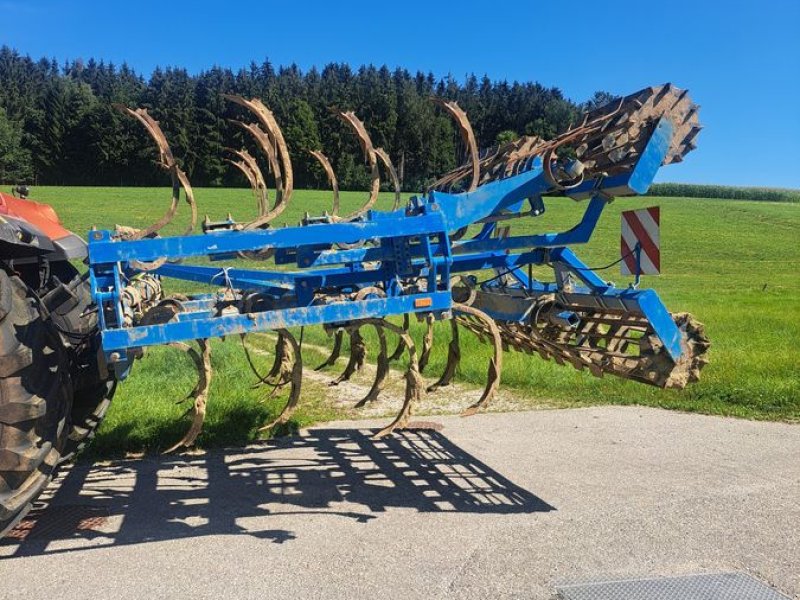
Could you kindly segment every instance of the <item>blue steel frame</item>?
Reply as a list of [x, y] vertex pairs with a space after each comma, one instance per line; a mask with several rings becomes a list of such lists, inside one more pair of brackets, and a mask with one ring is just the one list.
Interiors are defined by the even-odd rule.
[[[110, 231], [92, 231], [89, 235], [89, 268], [92, 293], [97, 306], [104, 354], [119, 376], [124, 378], [135, 350], [147, 346], [290, 327], [341, 323], [359, 319], [429, 311], [438, 317], [447, 316], [452, 306], [450, 275], [491, 268], [510, 275], [531, 293], [560, 292], [559, 284], [528, 280], [522, 267], [548, 263], [571, 273], [585, 285], [570, 292], [583, 295], [602, 306], [623, 306], [647, 318], [675, 361], [681, 355], [680, 332], [653, 290], [616, 289], [592, 272], [566, 247], [588, 242], [607, 203], [616, 195], [631, 195], [645, 192], [663, 161], [673, 133], [670, 121], [660, 120], [635, 167], [627, 174], [587, 182], [567, 193], [575, 199], [590, 198], [581, 221], [568, 231], [512, 237], [493, 237], [497, 224], [485, 220], [502, 212], [519, 212], [526, 200], [540, 208], [542, 196], [555, 190], [544, 174], [540, 158], [533, 159], [524, 172], [485, 184], [471, 192], [456, 194], [435, 192], [412, 198], [405, 209], [389, 212], [371, 211], [355, 222], [310, 222], [294, 227], [249, 231], [225, 231], [196, 235], [126, 241], [115, 240]], [[217, 294], [194, 295], [174, 321], [156, 325], [123, 327], [122, 292], [128, 278], [136, 273], [130, 261], [152, 261], [163, 258], [169, 261], [154, 272], [160, 276], [257, 292], [274, 300], [272, 310], [243, 314], [219, 314]], [[274, 248], [276, 264], [295, 264], [299, 269], [285, 271], [177, 264], [173, 261], [195, 257], [222, 260], [265, 248]], [[315, 291], [325, 289], [351, 291], [378, 284], [386, 291], [386, 297], [315, 304]], [[448, 233], [484, 220], [482, 231], [471, 239], [453, 242]], [[338, 250], [336, 244], [357, 242], [371, 239], [372, 247]], [[425, 279], [426, 285], [408, 293], [400, 283]], [[492, 315], [501, 320], [518, 320], [521, 315]]]

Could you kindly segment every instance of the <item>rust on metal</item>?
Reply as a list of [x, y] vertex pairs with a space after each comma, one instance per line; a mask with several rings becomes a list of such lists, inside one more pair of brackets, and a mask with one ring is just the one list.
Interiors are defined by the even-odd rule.
[[[673, 314], [673, 320], [686, 335], [684, 354], [676, 363], [664, 356], [661, 342], [648, 334], [648, 320], [642, 316], [626, 315], [617, 310], [591, 310], [575, 305], [557, 305], [554, 296], [541, 296], [532, 310], [528, 322], [492, 322], [499, 332], [503, 346], [527, 354], [536, 354], [545, 359], [572, 366], [578, 370], [585, 370], [597, 377], [609, 374], [667, 389], [683, 389], [688, 383], [698, 381], [700, 371], [708, 362], [707, 354], [710, 344], [703, 325], [686, 313]], [[486, 322], [473, 318], [458, 316], [460, 324], [483, 339], [494, 339], [494, 334]], [[575, 329], [554, 323], [549, 314], [558, 310], [574, 311], [580, 318], [580, 325]], [[474, 304], [492, 306], [493, 299], [484, 292], [473, 290]], [[463, 295], [463, 290], [456, 290], [456, 294]]]
[[401, 188], [399, 178], [389, 155], [383, 148], [375, 148], [376, 155], [380, 160], [382, 162], [392, 181], [395, 196], [392, 210], [394, 211], [399, 208], [401, 200]]
[[[672, 122], [674, 130], [671, 143], [663, 164], [680, 162], [687, 153], [694, 149], [694, 139], [700, 130], [698, 108], [684, 91], [667, 84], [662, 86], [649, 87], [585, 114], [579, 125], [552, 140], [543, 140], [534, 136], [526, 136], [498, 147], [479, 161], [480, 176], [478, 186], [499, 179], [524, 168], [535, 158], [540, 157], [545, 174], [556, 187], [566, 189], [578, 185], [582, 180], [594, 178], [602, 174], [610, 176], [629, 171], [637, 161], [649, 137], [650, 129], [663, 116]], [[475, 175], [474, 164], [461, 166], [444, 175], [432, 185], [430, 189], [448, 191], [461, 187]], [[564, 151], [572, 151], [582, 164], [583, 174], [577, 175], [554, 171], [554, 158]]]
[[320, 151], [316, 150], [310, 150], [309, 152], [320, 164], [323, 168], [333, 191], [333, 197], [332, 216], [338, 216], [340, 205], [338, 181], [332, 166], [326, 155]]
[[435, 319], [433, 313], [428, 313], [425, 317], [426, 327], [426, 331], [423, 337], [423, 342], [419, 360], [419, 367], [420, 373], [423, 373], [429, 360], [433, 345], [434, 327]]
[[[290, 201], [293, 190], [293, 169], [289, 152], [282, 131], [274, 117], [273, 113], [258, 99], [248, 99], [235, 95], [223, 94], [224, 98], [249, 110], [257, 119], [269, 136], [269, 140], [276, 150], [276, 154], [281, 168], [283, 189], [273, 208], [264, 215], [247, 224], [246, 229], [254, 229], [264, 226], [283, 212]], [[265, 145], [256, 137], [259, 144], [265, 152], [269, 145]], [[255, 129], [245, 128], [256, 136]]]
[[369, 196], [366, 202], [356, 211], [344, 217], [344, 220], [350, 220], [356, 218], [371, 209], [377, 200], [380, 187], [380, 179], [377, 162], [377, 155], [370, 137], [362, 121], [351, 111], [346, 112], [342, 111], [336, 113], [338, 117], [352, 128], [361, 145], [364, 156], [370, 170], [371, 182]]
[[387, 341], [383, 326], [373, 323], [379, 342], [379, 353], [376, 359], [376, 374], [372, 385], [365, 397], [358, 401], [353, 408], [360, 408], [371, 402], [376, 401], [385, 384], [386, 378], [390, 370], [387, 352]]
[[344, 334], [344, 330], [341, 328], [337, 328], [333, 334], [334, 338], [334, 344], [330, 354], [327, 359], [317, 366], [314, 370], [319, 371], [325, 368], [335, 365], [336, 361], [340, 357]]
[[269, 171], [273, 176], [275, 180], [276, 199], [275, 204], [272, 208], [273, 211], [282, 203], [284, 195], [283, 180], [281, 169], [275, 149], [275, 147], [268, 134], [256, 124], [252, 123], [247, 123], [237, 120], [231, 120], [232, 123], [240, 127], [252, 136], [262, 153], [267, 159], [269, 167]]
[[224, 159], [230, 164], [238, 169], [244, 174], [248, 181], [257, 203], [257, 208], [258, 216], [261, 217], [267, 212], [268, 202], [268, 196], [266, 183], [262, 172], [255, 158], [245, 150], [238, 150], [230, 148], [226, 148], [226, 150], [241, 160]]
[[480, 166], [477, 143], [475, 135], [466, 113], [455, 101], [449, 101], [439, 98], [433, 98], [432, 100], [446, 111], [456, 122], [468, 153], [469, 165], [472, 175], [470, 183], [465, 191], [472, 191], [476, 189], [480, 180]]
[[376, 433], [374, 437], [378, 439], [389, 435], [397, 429], [406, 427], [413, 412], [414, 407], [421, 399], [424, 393], [424, 383], [418, 367], [416, 348], [413, 340], [409, 334], [400, 327], [384, 319], [364, 319], [363, 323], [375, 323], [399, 336], [407, 351], [409, 359], [407, 369], [404, 376], [406, 380], [404, 401], [400, 411], [392, 422]]
[[[393, 353], [389, 357], [390, 362], [398, 360], [403, 354], [405, 350], [405, 345], [401, 339], [398, 340], [398, 343]], [[402, 330], [405, 332], [409, 332], [410, 322], [410, 316], [407, 312], [403, 316]]]
[[341, 375], [329, 384], [334, 386], [348, 380], [358, 371], [362, 369], [366, 358], [366, 344], [364, 339], [360, 332], [360, 326], [348, 327], [350, 351], [348, 362], [344, 370]]
[[188, 413], [192, 416], [190, 428], [180, 440], [163, 452], [172, 453], [180, 448], [192, 446], [201, 431], [206, 413], [206, 408], [212, 374], [210, 345], [206, 339], [198, 339], [197, 343], [200, 349], [199, 354], [194, 348], [182, 342], [174, 342], [168, 345], [179, 349], [189, 354], [195, 364], [198, 374], [198, 382], [188, 396], [193, 402]]
[[427, 392], [433, 392], [439, 388], [450, 385], [455, 375], [460, 362], [461, 356], [458, 322], [455, 318], [450, 318], [451, 336], [451, 340], [448, 346], [448, 353], [445, 368], [440, 378], [433, 384], [427, 388]]
[[272, 421], [260, 428], [260, 432], [270, 430], [276, 426], [288, 422], [296, 409], [300, 396], [302, 381], [303, 361], [302, 363], [301, 349], [296, 339], [292, 333], [285, 329], [280, 329], [279, 333], [284, 342], [288, 347], [284, 352], [284, 356], [291, 355], [291, 368], [288, 374], [288, 382], [290, 386], [290, 391], [286, 404], [280, 414]]
[[466, 416], [473, 415], [490, 402], [499, 387], [502, 370], [503, 348], [500, 332], [496, 322], [484, 312], [466, 304], [453, 303], [453, 308], [456, 318], [479, 323], [490, 338], [493, 348], [493, 355], [489, 362], [486, 385], [479, 400], [465, 410], [461, 415]]
[[122, 104], [113, 104], [114, 108], [120, 112], [134, 118], [143, 125], [145, 129], [156, 144], [159, 152], [158, 164], [169, 173], [172, 181], [172, 196], [170, 206], [162, 218], [144, 229], [131, 231], [131, 239], [140, 239], [152, 236], [174, 220], [180, 199], [180, 191], [183, 187], [186, 203], [190, 206], [191, 220], [185, 234], [189, 234], [194, 230], [197, 220], [197, 210], [191, 185], [186, 175], [176, 161], [168, 142], [158, 122], [143, 108], [132, 109]]

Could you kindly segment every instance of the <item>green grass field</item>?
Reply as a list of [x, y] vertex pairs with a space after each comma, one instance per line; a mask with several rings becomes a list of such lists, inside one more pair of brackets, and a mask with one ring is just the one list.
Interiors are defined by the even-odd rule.
[[[702, 381], [683, 391], [664, 391], [610, 377], [601, 379], [533, 357], [511, 353], [506, 358], [502, 385], [517, 392], [520, 408], [606, 404], [638, 404], [755, 419], [800, 421], [800, 353], [795, 345], [800, 336], [800, 205], [722, 200], [650, 197], [618, 200], [608, 208], [590, 244], [574, 249], [590, 265], [605, 265], [618, 258], [620, 210], [658, 204], [662, 206], [662, 276], [644, 278], [643, 286], [655, 288], [671, 311], [690, 311], [705, 324], [713, 345]], [[192, 388], [194, 375], [188, 358], [171, 349], [155, 349], [136, 365], [130, 378], [122, 383], [93, 449], [101, 454], [160, 449], [177, 439], [187, 426], [181, 416], [188, 406], [176, 404]], [[240, 444], [256, 438], [256, 427], [278, 411], [285, 397], [263, 401], [264, 389], [251, 389], [254, 379], [245, 362], [238, 337], [214, 343], [215, 376], [202, 445]], [[87, 188], [35, 188], [34, 198], [53, 204], [66, 226], [83, 235], [91, 226], [110, 227], [117, 223], [139, 227], [155, 220], [166, 208], [169, 196], [167, 189]], [[201, 214], [220, 219], [229, 211], [239, 220], [254, 215], [254, 200], [247, 190], [198, 189], [196, 195]], [[576, 222], [584, 205], [556, 197], [547, 201], [544, 217], [515, 221], [513, 233], [561, 229]], [[334, 409], [326, 397], [337, 390], [304, 382], [304, 395], [292, 428], [331, 418], [356, 416], [355, 411]], [[465, 333], [459, 380], [469, 385], [482, 385], [489, 351]], [[295, 224], [304, 212], [318, 214], [329, 207], [330, 192], [298, 190], [282, 221]], [[435, 330], [438, 343], [426, 375], [437, 377], [444, 363], [449, 330], [445, 326]], [[326, 335], [318, 328], [304, 332], [307, 342], [326, 344]], [[357, 206], [366, 193], [344, 193], [344, 208]], [[183, 204], [170, 234], [182, 231], [188, 212]], [[603, 275], [619, 285], [627, 283], [616, 266]], [[167, 286], [167, 291], [187, 291], [184, 284]], [[389, 195], [383, 195], [378, 207], [389, 207]], [[255, 342], [269, 349], [266, 338]], [[422, 329], [416, 325], [415, 334], [420, 339]]]

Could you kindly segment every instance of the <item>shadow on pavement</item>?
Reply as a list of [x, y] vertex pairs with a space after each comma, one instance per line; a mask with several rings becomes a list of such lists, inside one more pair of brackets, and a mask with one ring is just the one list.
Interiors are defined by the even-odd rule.
[[27, 556], [218, 534], [245, 534], [279, 543], [295, 540], [298, 532], [263, 526], [286, 524], [289, 515], [328, 515], [366, 523], [388, 509], [409, 509], [424, 512], [494, 513], [499, 514], [545, 512], [554, 508], [452, 443], [444, 434], [433, 430], [406, 430], [379, 441], [371, 440], [372, 431], [347, 429], [313, 429], [306, 434], [239, 449], [217, 450], [198, 455], [170, 456], [112, 463], [76, 464], [60, 480], [60, 486], [5, 539], [0, 541], [0, 557]]

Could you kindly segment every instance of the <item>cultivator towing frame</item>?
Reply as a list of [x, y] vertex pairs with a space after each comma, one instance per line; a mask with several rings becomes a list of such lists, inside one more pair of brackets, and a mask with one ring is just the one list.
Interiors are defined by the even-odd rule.
[[[700, 129], [696, 111], [686, 92], [667, 84], [638, 92], [585, 115], [584, 121], [550, 142], [529, 136], [480, 154], [466, 114], [454, 102], [437, 101], [458, 122], [468, 160], [400, 208], [385, 212], [373, 210], [380, 184], [378, 163], [390, 174], [399, 200], [399, 185], [387, 153], [373, 146], [365, 126], [353, 113], [338, 113], [359, 139], [373, 179], [365, 206], [351, 215], [339, 216], [338, 185], [331, 164], [320, 150], [311, 152], [325, 169], [334, 192], [333, 213], [306, 217], [296, 226], [270, 227], [292, 197], [292, 163], [275, 117], [259, 100], [227, 97], [253, 114], [257, 123], [238, 122], [262, 152], [275, 181], [275, 204], [270, 208], [266, 180], [256, 159], [245, 150], [232, 150], [233, 164], [246, 175], [258, 203], [259, 216], [250, 223], [204, 221], [202, 234], [192, 235], [197, 213], [190, 184], [175, 161], [159, 125], [143, 110], [119, 109], [138, 119], [158, 145], [161, 164], [173, 177], [172, 204], [163, 219], [147, 229], [94, 230], [89, 233], [88, 260], [92, 296], [97, 306], [102, 353], [117, 379], [123, 379], [146, 347], [168, 344], [189, 352], [198, 370], [190, 430], [171, 450], [193, 444], [202, 426], [211, 376], [209, 338], [241, 334], [260, 332], [278, 332], [273, 368], [265, 375], [250, 363], [260, 382], [290, 388], [285, 409], [265, 429], [288, 421], [299, 400], [302, 371], [301, 343], [289, 329], [321, 325], [334, 337], [333, 353], [322, 366], [335, 364], [345, 334], [350, 336], [350, 359], [338, 382], [349, 378], [364, 362], [366, 350], [360, 327], [375, 327], [379, 343], [375, 383], [359, 406], [378, 397], [392, 361], [407, 353], [406, 396], [397, 417], [377, 435], [383, 435], [407, 424], [415, 403], [425, 391], [421, 375], [430, 354], [435, 321], [449, 320], [452, 335], [445, 372], [427, 391], [450, 383], [459, 361], [459, 325], [489, 342], [494, 349], [483, 394], [465, 413], [472, 414], [488, 403], [500, 382], [503, 350], [509, 348], [572, 365], [598, 376], [608, 373], [665, 388], [680, 388], [697, 379], [709, 344], [700, 325], [688, 314], [670, 314], [654, 291], [611, 285], [586, 266], [570, 248], [588, 242], [604, 210], [614, 197], [645, 194], [660, 166], [682, 160]], [[558, 193], [587, 204], [580, 222], [570, 230], [534, 235], [510, 235], [510, 219], [540, 219], [545, 212], [542, 196]], [[159, 238], [158, 231], [175, 216], [183, 187], [193, 220], [186, 235]], [[207, 294], [164, 296], [160, 283], [166, 277], [210, 285]], [[412, 313], [428, 325], [419, 352], [407, 331]], [[274, 265], [271, 269], [217, 265], [244, 258]], [[553, 280], [545, 283], [532, 277], [532, 266], [552, 266]], [[210, 258], [211, 265], [183, 264], [183, 259]], [[393, 353], [389, 347], [386, 332], [400, 339]], [[493, 274], [480, 282], [474, 273], [488, 270]], [[404, 315], [402, 327], [386, 319]]]

